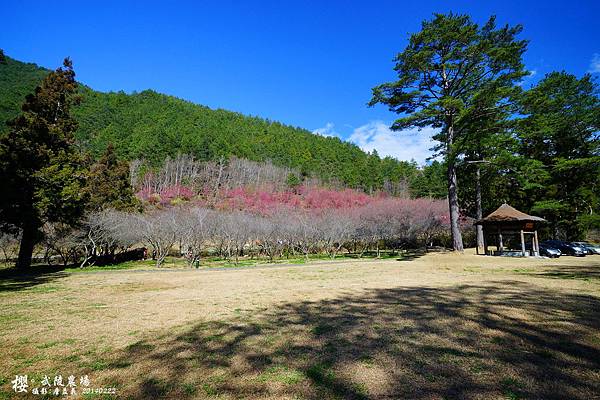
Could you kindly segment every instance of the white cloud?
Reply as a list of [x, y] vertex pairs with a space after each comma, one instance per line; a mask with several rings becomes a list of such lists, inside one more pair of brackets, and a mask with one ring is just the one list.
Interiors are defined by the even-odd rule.
[[600, 73], [600, 55], [599, 53], [595, 53], [593, 56], [591, 61], [590, 64], [588, 72], [591, 73]]
[[516, 84], [519, 86], [523, 86], [527, 81], [531, 79], [536, 75], [537, 75], [537, 70], [530, 70], [526, 76], [522, 78], [520, 82]]
[[419, 131], [417, 128], [400, 131], [392, 131], [389, 126], [382, 121], [372, 121], [355, 129], [349, 138], [350, 141], [356, 144], [362, 149], [370, 152], [375, 149], [381, 157], [387, 156], [391, 156], [401, 160], [409, 161], [414, 159], [419, 164], [424, 165], [426, 158], [430, 156], [432, 151], [428, 150], [433, 147], [435, 143], [432, 137], [437, 131], [432, 128], [424, 128]]
[[334, 129], [335, 126], [333, 122], [328, 122], [324, 127], [313, 130], [312, 133], [318, 135], [326, 137], [340, 137], [339, 133], [337, 133]]

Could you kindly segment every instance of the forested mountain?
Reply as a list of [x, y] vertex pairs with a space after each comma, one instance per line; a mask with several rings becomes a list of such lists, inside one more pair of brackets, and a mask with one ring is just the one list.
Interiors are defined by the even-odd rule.
[[5, 122], [17, 116], [24, 101], [26, 95], [32, 93], [35, 88], [49, 71], [43, 69], [32, 63], [22, 63], [14, 60], [8, 57], [3, 57], [4, 62], [0, 62], [0, 132], [5, 132], [7, 129]]
[[[216, 110], [149, 90], [131, 94], [120, 92], [102, 93], [80, 84], [82, 102], [72, 110], [80, 125], [76, 135], [79, 142], [96, 156], [100, 155], [109, 143], [113, 143], [118, 156], [124, 159], [145, 159], [156, 166], [169, 156], [173, 157], [181, 153], [190, 154], [199, 160], [212, 160], [232, 156], [257, 161], [271, 160], [274, 164], [299, 169], [303, 175], [316, 177], [325, 182], [338, 182], [346, 186], [367, 191], [398, 187], [414, 178], [418, 172], [415, 164], [363, 152], [358, 146], [332, 137], [323, 137], [313, 134], [308, 130], [220, 109]], [[28, 64], [6, 57], [6, 64], [0, 64], [0, 133], [8, 130], [4, 123], [17, 115], [24, 99], [49, 71], [32, 64]]]

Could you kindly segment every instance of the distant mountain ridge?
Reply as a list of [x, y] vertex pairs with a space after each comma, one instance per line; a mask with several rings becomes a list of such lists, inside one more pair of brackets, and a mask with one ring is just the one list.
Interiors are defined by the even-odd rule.
[[[326, 182], [337, 181], [346, 186], [367, 191], [376, 190], [410, 179], [417, 171], [416, 165], [388, 157], [380, 159], [378, 155], [366, 153], [354, 144], [332, 137], [324, 137], [313, 134], [308, 130], [234, 112], [218, 109], [214, 109], [150, 90], [129, 94], [122, 92], [102, 93], [81, 84], [82, 103], [73, 111], [80, 125], [76, 135], [78, 141], [96, 155], [102, 152], [109, 142], [113, 143], [119, 156], [127, 160], [144, 159], [155, 165], [160, 164], [164, 159], [182, 153], [190, 154], [200, 160], [211, 160], [232, 156], [257, 161], [271, 160], [274, 164], [299, 169], [304, 175], [316, 177]], [[33, 91], [49, 71], [34, 64], [21, 62], [7, 57], [7, 65], [0, 65], [0, 133], [8, 130], [4, 122], [13, 118], [18, 114], [25, 96]]]

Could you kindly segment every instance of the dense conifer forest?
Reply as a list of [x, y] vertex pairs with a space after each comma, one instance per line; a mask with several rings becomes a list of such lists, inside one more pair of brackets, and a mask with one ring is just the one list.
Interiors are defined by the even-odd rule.
[[[233, 156], [254, 161], [270, 161], [276, 165], [297, 169], [305, 177], [314, 177], [324, 182], [371, 192], [386, 188], [390, 192], [397, 191], [409, 182], [415, 181], [414, 190], [443, 197], [444, 192], [424, 186], [416, 164], [364, 152], [357, 146], [334, 137], [322, 137], [307, 130], [260, 118], [220, 109], [215, 110], [150, 90], [129, 94], [118, 92], [102, 93], [80, 84], [81, 103], [73, 109], [73, 114], [80, 125], [75, 135], [79, 143], [97, 157], [112, 143], [119, 158], [128, 160], [143, 159], [158, 167], [167, 157], [173, 158], [178, 154], [188, 154], [200, 161], [227, 159]], [[6, 57], [6, 63], [0, 66], [0, 132], [6, 132], [9, 128], [3, 123], [17, 116], [26, 94], [31, 93], [49, 71], [30, 63], [25, 63]]]

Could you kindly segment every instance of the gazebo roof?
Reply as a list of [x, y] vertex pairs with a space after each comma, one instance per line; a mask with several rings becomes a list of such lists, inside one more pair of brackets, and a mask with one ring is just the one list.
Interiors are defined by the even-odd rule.
[[516, 209], [505, 203], [493, 212], [487, 216], [475, 222], [475, 224], [493, 223], [512, 222], [546, 222], [546, 220], [542, 218], [526, 214]]

